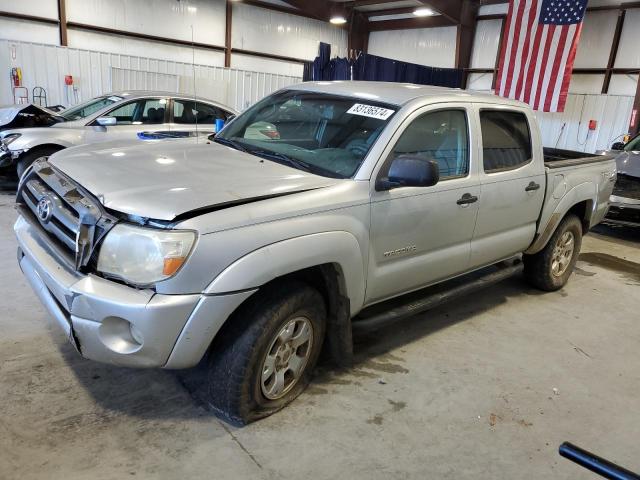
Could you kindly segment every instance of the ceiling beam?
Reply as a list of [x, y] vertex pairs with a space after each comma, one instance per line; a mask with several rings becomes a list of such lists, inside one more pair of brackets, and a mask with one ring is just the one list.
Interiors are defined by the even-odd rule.
[[[327, 7], [327, 2], [318, 2], [314, 0], [283, 0], [288, 4], [300, 10], [300, 11], [313, 18], [324, 21], [328, 21], [331, 15], [330, 8]], [[271, 8], [267, 3], [263, 8]], [[295, 13], [294, 11], [289, 13]]]
[[445, 17], [454, 24], [458, 24], [461, 23], [462, 0], [420, 0], [425, 6], [431, 8]]

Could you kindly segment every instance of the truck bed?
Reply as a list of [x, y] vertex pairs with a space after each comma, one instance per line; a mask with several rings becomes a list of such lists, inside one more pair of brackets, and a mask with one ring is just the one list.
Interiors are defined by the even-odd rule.
[[545, 166], [551, 169], [573, 166], [598, 162], [610, 159], [612, 157], [576, 151], [553, 148], [547, 147], [543, 147], [544, 162]]

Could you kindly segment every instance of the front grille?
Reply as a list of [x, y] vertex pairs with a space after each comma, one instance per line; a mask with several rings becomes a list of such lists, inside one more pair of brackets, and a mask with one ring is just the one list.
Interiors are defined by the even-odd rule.
[[35, 162], [20, 184], [17, 195], [17, 202], [20, 212], [32, 223], [36, 224], [45, 240], [77, 270], [81, 270], [88, 265], [95, 247], [115, 223], [116, 219], [105, 212], [97, 200], [68, 177], [44, 160]]
[[613, 195], [628, 198], [640, 200], [640, 178], [618, 173], [616, 183], [613, 190]]

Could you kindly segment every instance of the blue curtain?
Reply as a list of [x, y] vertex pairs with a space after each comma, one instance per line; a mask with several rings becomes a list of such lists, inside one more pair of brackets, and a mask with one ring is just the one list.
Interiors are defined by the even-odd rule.
[[463, 69], [438, 68], [409, 63], [373, 55], [361, 54], [354, 62], [344, 58], [330, 58], [330, 44], [320, 43], [319, 54], [311, 65], [306, 63], [303, 76], [303, 81], [340, 80], [364, 80], [411, 83], [458, 88], [462, 88], [463, 74]]

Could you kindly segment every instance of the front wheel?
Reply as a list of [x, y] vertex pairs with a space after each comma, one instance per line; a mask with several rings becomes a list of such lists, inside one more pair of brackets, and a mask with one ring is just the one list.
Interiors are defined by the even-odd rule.
[[317, 361], [324, 338], [326, 319], [326, 310], [323, 297], [314, 289], [301, 282], [286, 282], [270, 286], [258, 292], [229, 319], [229, 323], [213, 344], [208, 373], [208, 401], [215, 410], [233, 423], [244, 424], [272, 414], [281, 409], [298, 396], [307, 386], [311, 377], [311, 372]]
[[30, 165], [36, 161], [41, 159], [45, 159], [54, 153], [60, 150], [60, 148], [52, 147], [41, 147], [33, 150], [22, 156], [18, 161], [16, 165], [16, 171], [19, 179], [21, 178], [24, 172]]
[[567, 282], [577, 261], [581, 246], [582, 238], [582, 225], [577, 216], [569, 213], [561, 222], [543, 250], [533, 255], [524, 255], [523, 260], [525, 277], [530, 284], [539, 289], [546, 291], [555, 291], [561, 289]]

